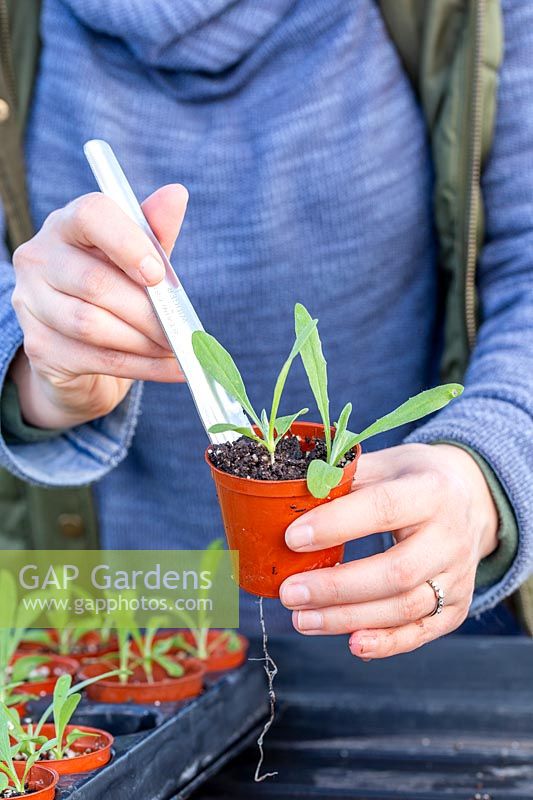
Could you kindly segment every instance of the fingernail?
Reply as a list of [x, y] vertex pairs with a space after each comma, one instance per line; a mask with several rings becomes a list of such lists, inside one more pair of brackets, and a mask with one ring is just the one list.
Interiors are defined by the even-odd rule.
[[323, 616], [320, 612], [314, 611], [298, 611], [297, 627], [301, 630], [320, 630], [323, 626]]
[[313, 540], [313, 528], [307, 524], [298, 524], [296, 525], [292, 525], [286, 530], [285, 539], [287, 546], [293, 549], [298, 549], [312, 544]]
[[289, 607], [301, 605], [308, 603], [311, 598], [310, 591], [306, 585], [297, 583], [293, 583], [286, 586], [282, 587], [280, 596], [283, 604]]
[[376, 648], [378, 641], [377, 636], [367, 636], [358, 634], [351, 637], [349, 643], [349, 647], [353, 654], [360, 656], [367, 654]]
[[158, 258], [151, 254], [147, 254], [141, 261], [139, 265], [139, 269], [144, 280], [149, 283], [152, 284], [159, 282], [164, 278], [164, 267], [162, 262]]

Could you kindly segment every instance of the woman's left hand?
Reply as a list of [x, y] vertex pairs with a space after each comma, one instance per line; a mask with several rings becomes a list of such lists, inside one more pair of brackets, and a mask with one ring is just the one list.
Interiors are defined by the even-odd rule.
[[[381, 658], [410, 651], [456, 629], [466, 618], [471, 603], [478, 563], [497, 548], [498, 515], [484, 476], [472, 457], [461, 448], [446, 444], [430, 445], [408, 444], [360, 456], [353, 489], [349, 495], [319, 506], [301, 517], [286, 530], [286, 543], [295, 552], [308, 552], [340, 544], [375, 533], [392, 531], [396, 544], [385, 552], [330, 568], [300, 573], [285, 580], [280, 591], [281, 602], [293, 612], [293, 624], [298, 632], [308, 635], [351, 633], [349, 644], [352, 654], [367, 659]], [[436, 605], [436, 595], [427, 582], [430, 578], [443, 590], [445, 603], [441, 613], [430, 616]]]

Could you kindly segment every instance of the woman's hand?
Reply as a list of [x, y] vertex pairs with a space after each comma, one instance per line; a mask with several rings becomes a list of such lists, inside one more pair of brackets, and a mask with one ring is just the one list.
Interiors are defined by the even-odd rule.
[[[476, 570], [480, 560], [494, 551], [497, 546], [498, 516], [491, 494], [480, 469], [467, 452], [451, 445], [423, 445], [411, 444], [361, 456], [351, 494], [320, 506], [304, 515], [286, 530], [286, 543], [295, 552], [308, 552], [336, 545], [374, 533], [391, 531], [397, 543], [386, 552], [331, 568], [311, 571], [292, 576], [283, 582], [280, 593], [282, 603], [293, 612], [293, 624], [299, 632], [309, 635], [350, 633], [349, 647], [354, 655], [367, 659], [380, 658], [410, 651], [457, 628], [466, 618], [473, 594]], [[425, 582], [431, 578], [445, 592], [445, 604], [441, 613], [430, 617], [436, 602], [434, 590]]]
[[[23, 417], [30, 424], [46, 428], [70, 427], [107, 414], [123, 399], [135, 379], [170, 382], [183, 379], [146, 294], [145, 287], [157, 284], [165, 276], [163, 263], [149, 238], [113, 201], [97, 192], [79, 198], [49, 216], [36, 236], [16, 250], [13, 259], [16, 281], [12, 302], [24, 335], [23, 347], [14, 359], [10, 373], [18, 388]], [[170, 185], [157, 190], [142, 207], [155, 233], [167, 253], [171, 252], [185, 213], [188, 192], [181, 185]]]

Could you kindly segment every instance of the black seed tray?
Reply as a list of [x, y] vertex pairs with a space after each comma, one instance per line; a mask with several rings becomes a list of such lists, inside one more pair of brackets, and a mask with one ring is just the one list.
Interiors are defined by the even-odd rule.
[[[238, 752], [260, 728], [267, 712], [267, 696], [264, 672], [259, 662], [248, 662], [239, 669], [208, 678], [203, 694], [187, 702], [155, 705], [102, 704], [83, 699], [72, 721], [76, 724], [103, 728], [115, 737], [112, 759], [107, 765], [90, 773], [61, 776], [55, 800], [99, 800], [105, 797], [114, 800], [165, 800], [176, 795], [192, 782], [197, 786], [203, 774], [209, 775], [214, 764], [223, 764], [227, 757]], [[39, 701], [29, 707], [35, 719], [47, 702]]]

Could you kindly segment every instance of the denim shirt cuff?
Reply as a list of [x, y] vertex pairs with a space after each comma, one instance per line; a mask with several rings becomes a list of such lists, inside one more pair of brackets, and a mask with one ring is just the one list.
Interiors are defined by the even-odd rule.
[[[20, 417], [20, 411], [13, 407], [13, 394], [9, 387], [8, 371], [11, 363], [21, 343], [22, 334], [14, 322], [9, 347], [4, 350], [4, 360], [0, 365], [0, 383], [1, 411], [7, 410], [7, 418], [0, 420], [0, 464], [14, 475], [29, 483], [48, 487], [69, 486], [81, 486], [92, 483], [100, 479], [120, 463], [126, 456], [134, 435], [141, 407], [143, 382], [135, 382], [122, 402], [109, 414], [85, 424], [62, 431], [40, 431], [25, 424]], [[6, 342], [10, 330], [5, 330]]]

